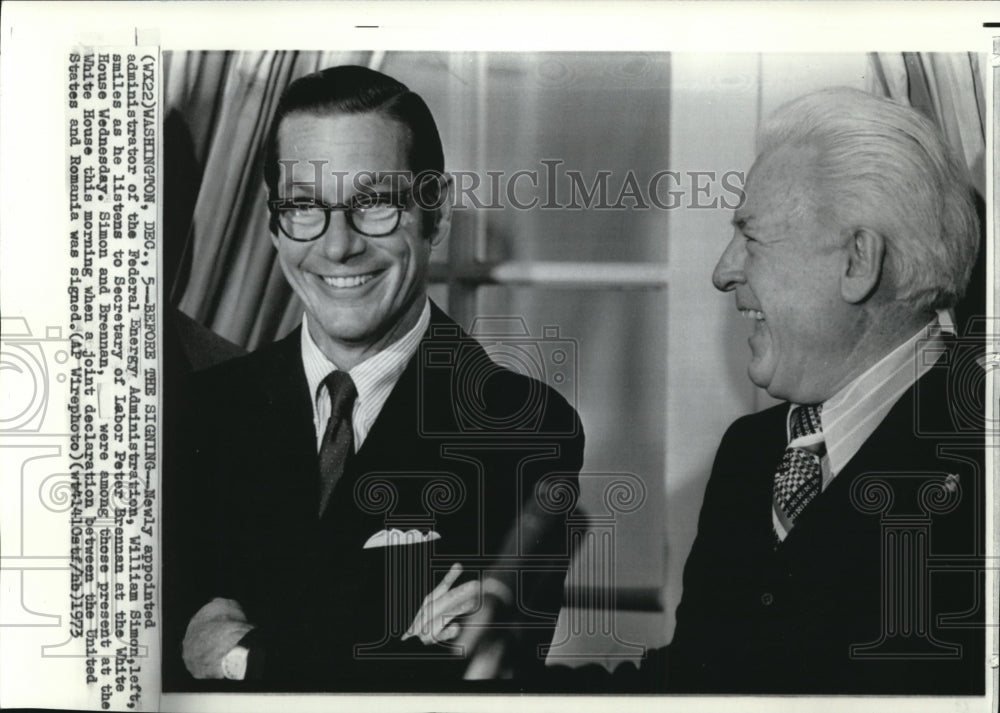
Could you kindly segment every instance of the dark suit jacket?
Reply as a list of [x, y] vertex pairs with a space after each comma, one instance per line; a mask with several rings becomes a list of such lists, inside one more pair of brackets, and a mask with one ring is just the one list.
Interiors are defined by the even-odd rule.
[[973, 694], [984, 691], [984, 456], [982, 407], [973, 390], [982, 384], [973, 371], [956, 369], [962, 353], [953, 345], [945, 357], [902, 397], [841, 473], [798, 519], [788, 538], [776, 551], [772, 545], [771, 510], [773, 475], [785, 448], [788, 403], [736, 420], [722, 439], [706, 491], [695, 541], [687, 561], [674, 638], [669, 646], [652, 652], [638, 671], [632, 665], [620, 666], [611, 679], [589, 672], [554, 671], [549, 683], [563, 689], [731, 693]]
[[[536, 485], [559, 483], [575, 489], [583, 454], [583, 433], [577, 414], [561, 396], [541, 383], [492, 364], [483, 348], [434, 306], [430, 327], [332, 496], [324, 518], [318, 519], [319, 474], [310, 396], [301, 360], [299, 331], [255, 353], [196, 375], [186, 394], [182, 471], [168, 477], [165, 584], [173, 591], [168, 601], [168, 650], [176, 667], [183, 628], [197, 609], [215, 596], [237, 600], [256, 629], [252, 658], [255, 667], [264, 651], [263, 680], [238, 685], [273, 690], [446, 690], [460, 683], [464, 662], [449, 649], [399, 641], [421, 600], [454, 561], [462, 562], [467, 571], [486, 570], [500, 562], [513, 568], [503, 576], [519, 598], [511, 619], [527, 652], [551, 640], [569, 558], [564, 511], [537, 506]], [[388, 527], [437, 531], [442, 537], [430, 544], [363, 550], [370, 535]], [[168, 688], [220, 687], [219, 683], [196, 683], [183, 672], [164, 667]]]

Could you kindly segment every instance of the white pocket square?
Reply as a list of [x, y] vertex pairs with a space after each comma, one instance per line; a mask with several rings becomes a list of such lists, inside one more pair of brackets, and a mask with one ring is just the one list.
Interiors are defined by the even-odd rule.
[[401, 545], [408, 545], [429, 542], [442, 538], [440, 534], [432, 530], [424, 533], [416, 529], [404, 531], [395, 528], [382, 530], [373, 534], [364, 544], [363, 549], [367, 549]]

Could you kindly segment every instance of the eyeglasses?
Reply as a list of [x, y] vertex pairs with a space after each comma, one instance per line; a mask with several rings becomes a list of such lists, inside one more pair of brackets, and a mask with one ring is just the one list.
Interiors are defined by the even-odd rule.
[[331, 211], [343, 211], [348, 225], [357, 232], [368, 237], [383, 237], [392, 234], [399, 226], [402, 212], [407, 208], [410, 190], [399, 193], [360, 193], [352, 197], [347, 203], [332, 205], [310, 199], [298, 198], [269, 200], [268, 205], [273, 221], [285, 236], [294, 241], [307, 242], [315, 240], [324, 234], [329, 227]]

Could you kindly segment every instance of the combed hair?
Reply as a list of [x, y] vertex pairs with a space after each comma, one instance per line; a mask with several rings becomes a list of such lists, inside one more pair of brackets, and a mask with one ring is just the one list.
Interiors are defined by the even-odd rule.
[[831, 87], [785, 103], [765, 121], [758, 136], [758, 156], [789, 145], [815, 148], [820, 154], [814, 173], [822, 199], [845, 233], [852, 234], [863, 227], [881, 233], [886, 243], [886, 273], [897, 298], [920, 310], [952, 308], [964, 293], [979, 249], [979, 225], [967, 169], [959, 162], [931, 121], [908, 106], [855, 89]]
[[[306, 114], [318, 116], [374, 113], [398, 122], [408, 129], [409, 137], [409, 169], [415, 177], [424, 172], [439, 176], [444, 173], [444, 159], [441, 139], [434, 119], [424, 100], [402, 83], [380, 72], [361, 66], [344, 65], [325, 69], [300, 77], [289, 84], [280, 98], [265, 141], [263, 170], [270, 200], [278, 198], [277, 187], [280, 176], [278, 149], [278, 134], [282, 120], [292, 114]], [[434, 219], [430, 211], [425, 211], [425, 216]], [[424, 205], [434, 205], [431, 198]]]

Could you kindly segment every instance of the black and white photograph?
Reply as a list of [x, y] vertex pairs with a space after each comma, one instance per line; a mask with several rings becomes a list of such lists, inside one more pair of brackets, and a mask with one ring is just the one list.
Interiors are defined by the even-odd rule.
[[[985, 298], [982, 252], [982, 57], [972, 54], [688, 56], [663, 53], [265, 53], [166, 54], [164, 253], [179, 256], [175, 333], [189, 378], [178, 401], [176, 473], [165, 469], [165, 593], [164, 671], [182, 661], [178, 690], [463, 690], [471, 681], [504, 681], [485, 690], [735, 693], [979, 693], [983, 691], [982, 534], [984, 473], [975, 373]], [[669, 445], [688, 451], [690, 469], [669, 469]], [[721, 227], [706, 235], [679, 216], [690, 211]]]
[[[996, 694], [996, 478], [993, 158], [995, 57], [987, 18], [938, 9], [961, 39], [932, 38], [926, 11], [898, 36], [884, 32], [900, 3], [829, 12], [830, 36], [810, 43], [793, 30], [823, 24], [789, 5], [711, 3], [656, 8], [614, 26], [637, 41], [588, 43], [612, 17], [600, 3], [485, 3], [505, 18], [458, 3], [341, 3], [233, 3], [274, 22], [273, 39], [219, 3], [202, 25], [158, 16], [88, 37], [63, 29], [53, 63], [65, 82], [54, 97], [58, 212], [43, 217], [60, 254], [43, 277], [11, 248], [26, 242], [5, 227], [1, 458], [5, 474], [2, 666], [6, 705], [152, 710], [389, 702], [400, 710], [471, 710], [529, 699], [542, 708], [719, 704], [896, 704], [985, 711]], [[3, 170], [5, 224], [19, 229], [32, 183]], [[11, 108], [23, 83], [5, 62], [5, 147], [31, 123]], [[24, 678], [46, 667], [68, 680], [62, 695], [27, 693]], [[343, 42], [318, 29], [342, 8]], [[37, 317], [29, 309], [44, 289], [56, 296]], [[589, 25], [559, 11], [596, 9]], [[873, 36], [845, 37], [852, 26], [868, 24]], [[654, 21], [673, 34], [658, 44]]]

